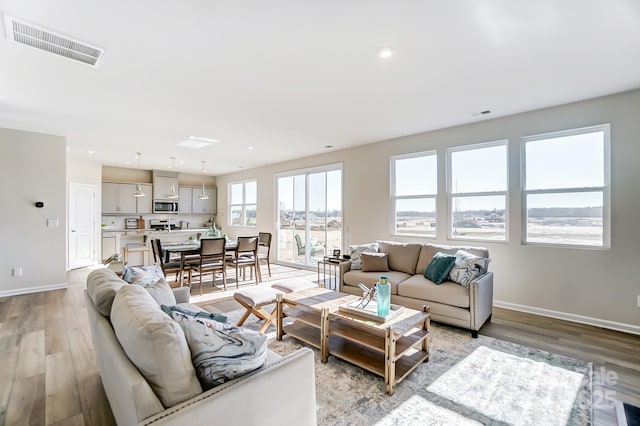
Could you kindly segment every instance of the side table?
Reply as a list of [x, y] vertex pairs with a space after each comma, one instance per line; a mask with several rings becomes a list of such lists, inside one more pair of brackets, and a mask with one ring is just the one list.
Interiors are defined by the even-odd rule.
[[317, 262], [317, 266], [318, 284], [328, 289], [334, 290], [338, 290], [339, 286], [340, 272], [340, 266], [343, 260], [332, 260], [328, 257], [326, 255], [324, 259]]

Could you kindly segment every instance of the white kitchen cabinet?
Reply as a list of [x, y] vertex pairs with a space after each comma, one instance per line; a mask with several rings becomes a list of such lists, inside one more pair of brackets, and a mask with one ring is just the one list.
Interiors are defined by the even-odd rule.
[[192, 213], [203, 213], [212, 214], [216, 213], [217, 199], [217, 190], [214, 188], [205, 188], [205, 193], [210, 197], [206, 200], [202, 200], [197, 197], [202, 193], [202, 189], [194, 189], [192, 196]]
[[142, 190], [146, 197], [136, 197], [136, 212], [139, 214], [151, 214], [153, 206], [152, 191], [152, 184], [141, 184]]
[[177, 177], [170, 177], [154, 175], [153, 192], [153, 200], [165, 200], [169, 199], [168, 195], [171, 193], [172, 189], [177, 192], [179, 191], [179, 183]]
[[192, 213], [192, 197], [194, 192], [194, 188], [188, 187], [182, 187], [182, 185], [179, 189], [179, 213], [188, 214]]
[[[135, 184], [115, 183], [106, 182], [102, 184], [102, 210], [103, 214], [134, 214], [137, 212], [136, 205], [136, 197], [132, 197], [136, 186]], [[151, 185], [142, 185], [146, 187]], [[148, 188], [144, 188], [145, 192]]]

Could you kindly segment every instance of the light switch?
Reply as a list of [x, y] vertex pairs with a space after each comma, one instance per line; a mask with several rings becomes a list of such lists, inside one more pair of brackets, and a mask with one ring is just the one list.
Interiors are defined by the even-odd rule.
[[52, 219], [47, 219], [47, 227], [51, 228], [55, 228], [59, 227], [59, 220], [54, 218]]

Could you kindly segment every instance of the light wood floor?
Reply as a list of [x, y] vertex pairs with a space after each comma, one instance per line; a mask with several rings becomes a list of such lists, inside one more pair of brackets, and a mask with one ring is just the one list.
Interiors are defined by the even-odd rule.
[[[0, 298], [0, 425], [113, 425], [114, 421], [102, 388], [92, 343], [83, 296], [88, 268], [68, 273], [69, 289], [10, 297]], [[594, 385], [595, 425], [615, 425], [614, 411], [608, 401], [614, 398], [640, 406], [640, 337], [578, 324], [495, 308], [492, 321], [484, 326], [480, 333], [486, 335], [565, 355], [594, 363]], [[202, 297], [194, 287], [192, 301], [222, 313], [241, 308], [230, 297], [235, 286], [231, 277], [227, 292], [213, 289], [209, 282]], [[316, 273], [272, 265], [272, 278], [263, 273], [265, 281], [274, 281], [293, 276], [303, 276], [316, 280]], [[247, 282], [240, 285], [254, 285]]]

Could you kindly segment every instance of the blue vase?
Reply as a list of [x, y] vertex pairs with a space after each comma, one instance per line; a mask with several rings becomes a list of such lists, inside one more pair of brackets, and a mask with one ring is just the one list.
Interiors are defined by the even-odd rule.
[[377, 289], [376, 291], [377, 297], [377, 312], [379, 317], [385, 317], [389, 315], [390, 311], [390, 304], [391, 286], [388, 282], [388, 277], [384, 276], [380, 276], [378, 281], [376, 285]]

